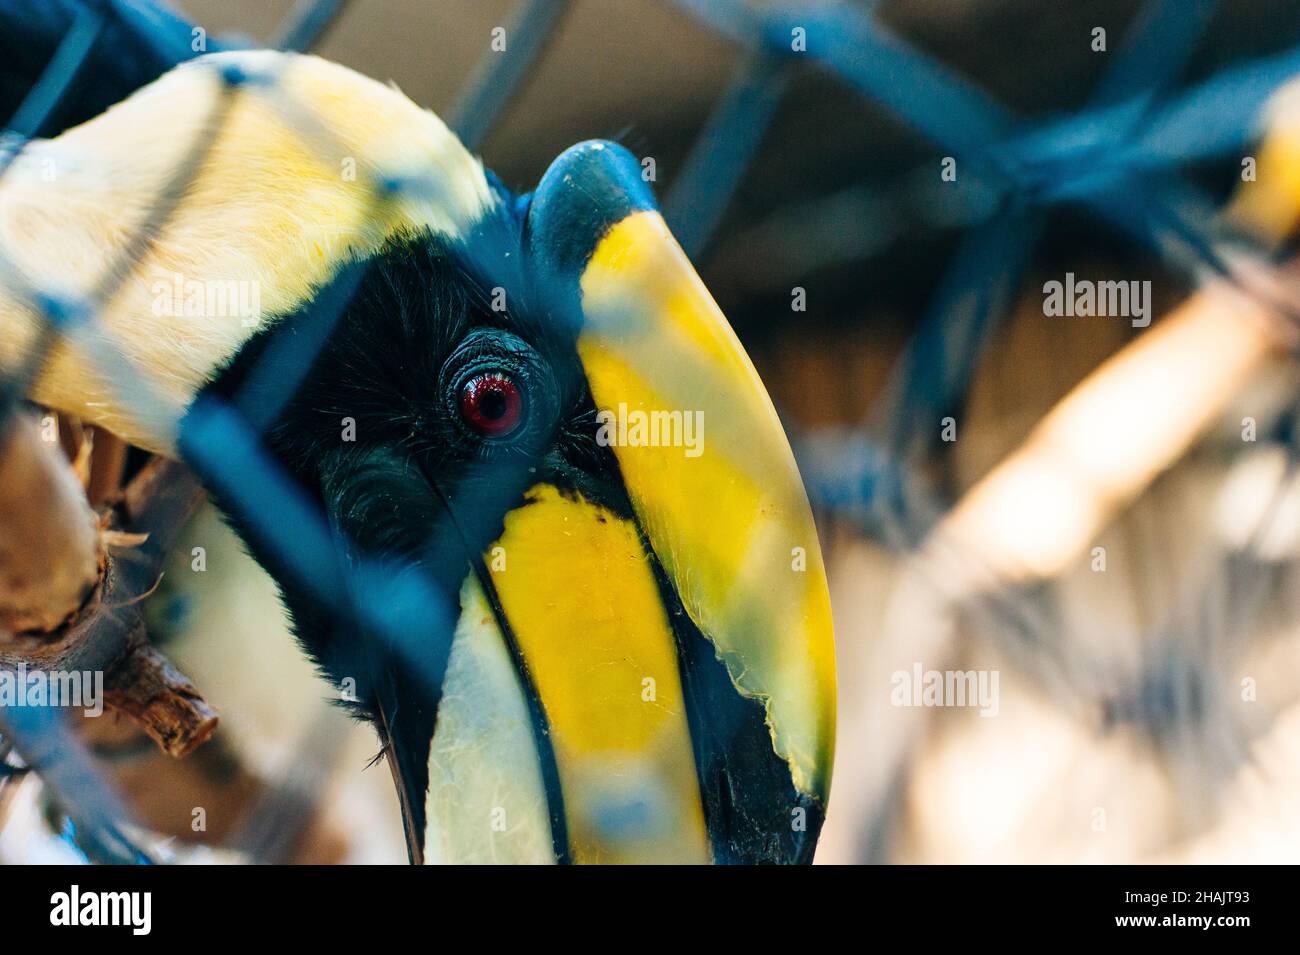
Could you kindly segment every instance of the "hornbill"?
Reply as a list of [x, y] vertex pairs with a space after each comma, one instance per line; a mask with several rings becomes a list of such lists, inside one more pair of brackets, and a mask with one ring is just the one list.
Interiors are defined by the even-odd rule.
[[[360, 717], [374, 723], [394, 774], [412, 860], [543, 862], [806, 862], [812, 858], [828, 795], [834, 730], [834, 655], [827, 585], [809, 505], [778, 417], [747, 355], [660, 217], [636, 159], [613, 142], [585, 142], [559, 156], [530, 195], [513, 195], [432, 115], [392, 88], [315, 57], [256, 51], [213, 53], [180, 65], [94, 118], [28, 146], [0, 182], [0, 237], [10, 279], [0, 293], [0, 359], [12, 370], [30, 355], [51, 302], [93, 302], [93, 316], [71, 319], [30, 387], [30, 399], [107, 429], [145, 450], [189, 460], [253, 555], [277, 581], [299, 642]], [[253, 461], [262, 455], [328, 533], [329, 548], [295, 551], [314, 526], [295, 509], [267, 505]], [[696, 448], [673, 443], [683, 420], [705, 426]], [[252, 425], [241, 443], [215, 425], [233, 417]], [[157, 197], [176, 192], [161, 218]], [[230, 305], [255, 299], [256, 314]]]

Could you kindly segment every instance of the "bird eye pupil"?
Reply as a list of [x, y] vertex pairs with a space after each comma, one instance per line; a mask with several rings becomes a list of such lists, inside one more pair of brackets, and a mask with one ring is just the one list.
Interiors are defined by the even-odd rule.
[[494, 421], [499, 420], [507, 414], [508, 403], [504, 395], [500, 391], [492, 390], [485, 392], [479, 400], [479, 411], [487, 418]]
[[498, 372], [476, 376], [464, 384], [461, 395], [461, 407], [464, 418], [475, 430], [489, 437], [502, 437], [514, 431], [520, 422], [523, 403], [519, 387], [508, 377]]

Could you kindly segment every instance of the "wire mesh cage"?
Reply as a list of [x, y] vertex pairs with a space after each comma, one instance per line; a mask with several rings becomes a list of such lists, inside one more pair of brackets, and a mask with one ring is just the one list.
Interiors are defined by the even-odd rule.
[[[1294, 629], [1295, 395], [1289, 356], [1297, 332], [1288, 167], [1298, 49], [1202, 57], [1231, 13], [1212, 0], [1157, 0], [1108, 11], [1067, 27], [1097, 79], [1068, 110], [1015, 87], [1012, 107], [889, 24], [903, 4], [671, 0], [672, 15], [737, 52], [734, 69], [674, 165], [663, 216], [712, 286], [734, 291], [737, 276], [763, 272], [737, 297], [740, 316], [779, 314], [785, 329], [765, 348], [763, 318], [752, 322], [765, 377], [794, 383], [777, 396], [825, 542], [837, 618], [841, 692], [837, 790], [820, 852], [829, 860], [1232, 857], [1291, 809], [1225, 810], [1222, 792], [1273, 772], [1294, 740]], [[238, 100], [257, 97], [327, 166], [346, 164], [350, 146], [286, 83], [281, 59], [258, 72], [212, 54], [252, 45], [234, 36], [211, 36], [179, 13], [139, 0], [50, 4], [17, 16], [53, 53], [27, 80], [0, 153], [0, 178], [18, 169], [30, 144], [89, 118], [181, 63], [210, 72], [213, 95], [151, 201], [89, 286], [76, 296], [34, 282], [12, 247], [0, 246], [4, 297], [36, 321], [21, 349], [10, 348], [4, 390], [11, 449], [26, 437], [27, 398], [61, 346], [78, 348], [121, 405], [180, 452], [186, 466], [123, 447], [108, 468], [127, 483], [90, 492], [104, 529], [91, 549], [96, 598], [58, 637], [62, 668], [108, 672], [108, 706], [133, 717], [171, 755], [195, 759], [216, 724], [214, 711], [146, 636], [167, 627], [150, 599], [206, 489], [253, 531], [294, 588], [420, 669], [429, 637], [450, 641], [456, 606], [411, 562], [345, 559], [336, 530], [265, 443], [265, 433], [303, 385], [365, 277], [365, 262], [348, 262], [321, 289], [311, 319], [261, 353], [228, 395], [208, 391], [187, 407], [154, 385], [100, 317], [172, 228]], [[93, 862], [159, 861], [173, 856], [106, 778], [102, 759], [56, 708], [7, 704], [0, 714], [0, 823], [22, 780], [36, 775], [58, 839]], [[769, 189], [785, 167], [763, 152], [809, 75], [910, 136], [909, 159], [828, 196], [792, 180], [788, 197]], [[794, 338], [832, 334], [805, 322], [808, 290], [861, 300], [865, 262], [902, 274], [901, 324], [838, 307], [828, 326], [882, 324], [891, 346], [871, 355], [872, 396], [841, 421], [809, 420], [789, 406], [821, 371], [785, 374], [778, 353]], [[480, 149], [545, 62], [575, 3], [522, 0], [500, 28], [508, 44], [484, 50], [446, 114], [465, 147]], [[239, 829], [220, 840], [247, 859], [291, 859], [284, 826], [324, 797], [323, 770], [288, 773], [249, 801]], [[367, 202], [353, 234], [381, 236], [392, 204], [438, 200], [448, 187], [436, 170], [356, 169]], [[349, 6], [339, 0], [300, 2], [267, 44], [283, 51], [311, 51]], [[1122, 268], [1106, 275], [1060, 233], [1093, 229], [1121, 251]], [[502, 233], [487, 228], [465, 244], [466, 269], [492, 273], [507, 253]], [[921, 699], [932, 676], [967, 688], [989, 721]], [[312, 723], [295, 744], [322, 767], [339, 757], [332, 723]], [[832, 387], [869, 370], [841, 367], [863, 356], [832, 338], [815, 369], [832, 366]], [[1145, 817], [1113, 790], [1123, 784], [1163, 807], [1155, 835], [1136, 836]], [[955, 448], [980, 417], [1013, 422], [963, 457]], [[1035, 359], [1070, 366], [1046, 388], [1017, 390]], [[21, 634], [0, 651], [6, 669], [47, 660]], [[1066, 322], [1106, 312], [1124, 320], [1042, 343]], [[1007, 764], [1020, 768], [970, 794], [956, 781]], [[64, 439], [88, 470], [91, 450], [65, 420]], [[926, 263], [904, 268], [888, 256], [901, 245]], [[1026, 295], [1027, 275], [1050, 279]]]

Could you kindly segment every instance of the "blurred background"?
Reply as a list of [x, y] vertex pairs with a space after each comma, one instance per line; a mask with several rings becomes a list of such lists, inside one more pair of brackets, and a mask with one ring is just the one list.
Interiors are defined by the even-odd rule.
[[[527, 192], [561, 150], [585, 138], [613, 138], [655, 163], [655, 187], [669, 220], [754, 360], [789, 430], [814, 503], [831, 580], [839, 659], [839, 740], [820, 862], [1265, 862], [1300, 858], [1300, 474], [1297, 470], [1295, 315], [1289, 240], [1296, 188], [1285, 132], [1300, 128], [1285, 82], [1300, 71], [1300, 3], [1295, 0], [1074, 0], [886, 0], [854, 3], [608, 0], [516, 4], [507, 0], [352, 0], [330, 21], [314, 52], [397, 86], [463, 131], [509, 188]], [[222, 714], [222, 732], [185, 761], [170, 760], [128, 726], [95, 727], [97, 756], [145, 823], [188, 859], [405, 862], [388, 771], [366, 767], [376, 743], [324, 702], [328, 693], [286, 634], [274, 587], [208, 509], [175, 549], [182, 568], [195, 540], [207, 548], [207, 574], [170, 573], [150, 605], [151, 633]], [[224, 43], [272, 45], [303, 8], [292, 0], [180, 0], [175, 7]], [[1151, 327], [1121, 317], [1045, 315], [1044, 284], [1067, 277], [1151, 283]], [[0, 862], [73, 856], [51, 831], [38, 785], [5, 794]], [[899, 676], [919, 669], [997, 674], [996, 707], [898, 705]], [[492, 59], [491, 30], [505, 25], [520, 81]], [[192, 832], [191, 805], [210, 805], [207, 832]], [[808, 50], [781, 50], [805, 23]]]

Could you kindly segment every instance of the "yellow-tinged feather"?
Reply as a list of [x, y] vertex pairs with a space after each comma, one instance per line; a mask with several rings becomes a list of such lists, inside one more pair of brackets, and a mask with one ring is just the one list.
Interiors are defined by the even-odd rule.
[[[61, 344], [34, 390], [33, 399], [101, 425], [140, 446], [167, 454], [174, 449], [167, 424], [257, 327], [231, 307], [225, 314], [173, 315], [161, 291], [179, 281], [213, 289], [220, 283], [240, 283], [258, 298], [261, 322], [300, 304], [353, 252], [366, 254], [392, 233], [417, 225], [456, 235], [493, 201], [481, 166], [434, 114], [421, 109], [395, 89], [315, 57], [261, 51], [215, 54], [182, 65], [100, 116], [51, 140], [34, 142], [0, 184], [0, 250], [18, 265], [29, 284], [72, 297], [85, 297], [130, 238], [196, 141], [208, 134], [222, 84], [218, 70], [233, 64], [260, 80], [237, 88], [224, 126], [196, 179], [154, 245], [98, 317], [104, 338], [118, 348], [171, 409], [159, 424], [131, 411], [85, 348]], [[0, 364], [17, 362], [33, 339], [36, 324], [29, 302], [0, 289]], [[416, 177], [436, 184], [433, 194], [416, 190], [376, 209], [373, 177]]]
[[430, 753], [425, 850], [428, 862], [455, 864], [547, 864], [555, 861], [546, 795], [534, 743], [531, 721], [521, 686], [496, 619], [474, 575], [468, 576], [460, 592], [461, 611], [450, 654]]

